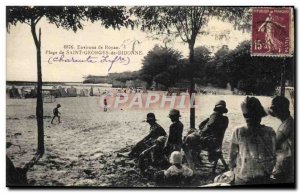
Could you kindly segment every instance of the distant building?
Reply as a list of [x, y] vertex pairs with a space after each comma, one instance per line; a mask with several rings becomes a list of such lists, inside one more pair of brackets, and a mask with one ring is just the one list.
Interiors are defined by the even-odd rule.
[[84, 79], [83, 83], [107, 83], [107, 76], [99, 76], [89, 75], [85, 77], [84, 76], [85, 80]]

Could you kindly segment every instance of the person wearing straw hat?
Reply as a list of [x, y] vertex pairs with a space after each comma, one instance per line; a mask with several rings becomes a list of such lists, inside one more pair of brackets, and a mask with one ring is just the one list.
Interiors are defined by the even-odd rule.
[[142, 151], [143, 152], [146, 149], [152, 146], [154, 142], [158, 137], [167, 135], [165, 131], [156, 121], [155, 114], [153, 113], [148, 113], [145, 121], [150, 125], [150, 131], [148, 135], [146, 136], [134, 146], [128, 156], [133, 157], [138, 157]]
[[267, 115], [259, 100], [254, 97], [247, 97], [241, 104], [241, 108], [246, 125], [235, 129], [232, 135], [229, 154], [230, 156], [229, 165], [232, 172], [234, 176], [234, 182], [231, 182], [235, 185], [262, 184], [266, 184], [270, 183], [270, 176], [272, 172], [273, 168], [275, 164], [275, 143], [276, 135], [274, 130], [270, 127], [261, 124], [261, 119]]
[[180, 112], [180, 111], [176, 109], [172, 109], [169, 114], [169, 118], [171, 119], [172, 123], [170, 126], [169, 131], [169, 135], [167, 140], [165, 146], [164, 150], [167, 156], [171, 156], [169, 155], [174, 151], [180, 151], [182, 146], [182, 139], [183, 125], [180, 121], [179, 118], [181, 117]]
[[276, 96], [272, 101], [271, 105], [268, 111], [270, 115], [277, 118], [281, 121], [281, 125], [279, 127], [276, 132], [276, 164], [273, 170], [271, 178], [275, 180], [276, 183], [294, 183], [294, 143], [295, 145], [294, 138], [294, 119], [291, 117], [289, 109], [289, 101], [286, 97], [280, 96]]

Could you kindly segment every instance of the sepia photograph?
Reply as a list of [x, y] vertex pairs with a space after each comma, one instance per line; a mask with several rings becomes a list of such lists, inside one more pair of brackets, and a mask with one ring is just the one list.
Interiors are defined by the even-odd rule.
[[295, 98], [296, 76], [295, 43], [295, 7], [291, 6], [95, 6], [7, 6], [5, 35], [6, 43], [6, 121], [6, 188], [68, 187], [75, 188], [200, 188], [250, 188], [265, 187], [296, 188], [295, 126], [296, 114]]

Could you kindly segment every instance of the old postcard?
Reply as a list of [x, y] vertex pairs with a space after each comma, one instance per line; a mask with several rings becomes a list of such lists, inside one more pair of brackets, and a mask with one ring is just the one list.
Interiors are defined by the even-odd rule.
[[6, 183], [6, 187], [59, 187], [150, 188], [169, 187], [194, 188], [223, 186], [238, 187], [295, 187], [295, 83], [294, 7], [288, 6], [267, 7], [169, 6], [6, 6], [6, 15]]

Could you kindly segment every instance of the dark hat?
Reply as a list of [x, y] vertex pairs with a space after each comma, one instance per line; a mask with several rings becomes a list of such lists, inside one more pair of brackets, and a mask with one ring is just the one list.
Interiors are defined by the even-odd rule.
[[276, 116], [274, 115], [280, 113], [285, 113], [289, 112], [289, 107], [290, 103], [288, 99], [285, 97], [281, 96], [277, 96], [272, 99], [271, 105], [268, 109], [268, 113], [272, 116]]
[[181, 117], [180, 112], [180, 111], [176, 109], [172, 109], [171, 111], [170, 109], [169, 117], [172, 116], [177, 117]]
[[226, 107], [226, 102], [223, 100], [221, 100], [217, 102], [214, 108], [214, 112], [215, 111], [222, 113], [227, 113], [228, 111], [228, 109]]
[[61, 107], [61, 105], [59, 104], [57, 104], [57, 107]]
[[245, 118], [261, 118], [266, 116], [267, 114], [264, 109], [259, 100], [255, 97], [246, 97], [246, 98], [241, 104], [241, 106], [242, 112]]
[[151, 120], [156, 121], [155, 114], [153, 113], [148, 113], [147, 116], [146, 122], [150, 121]]

